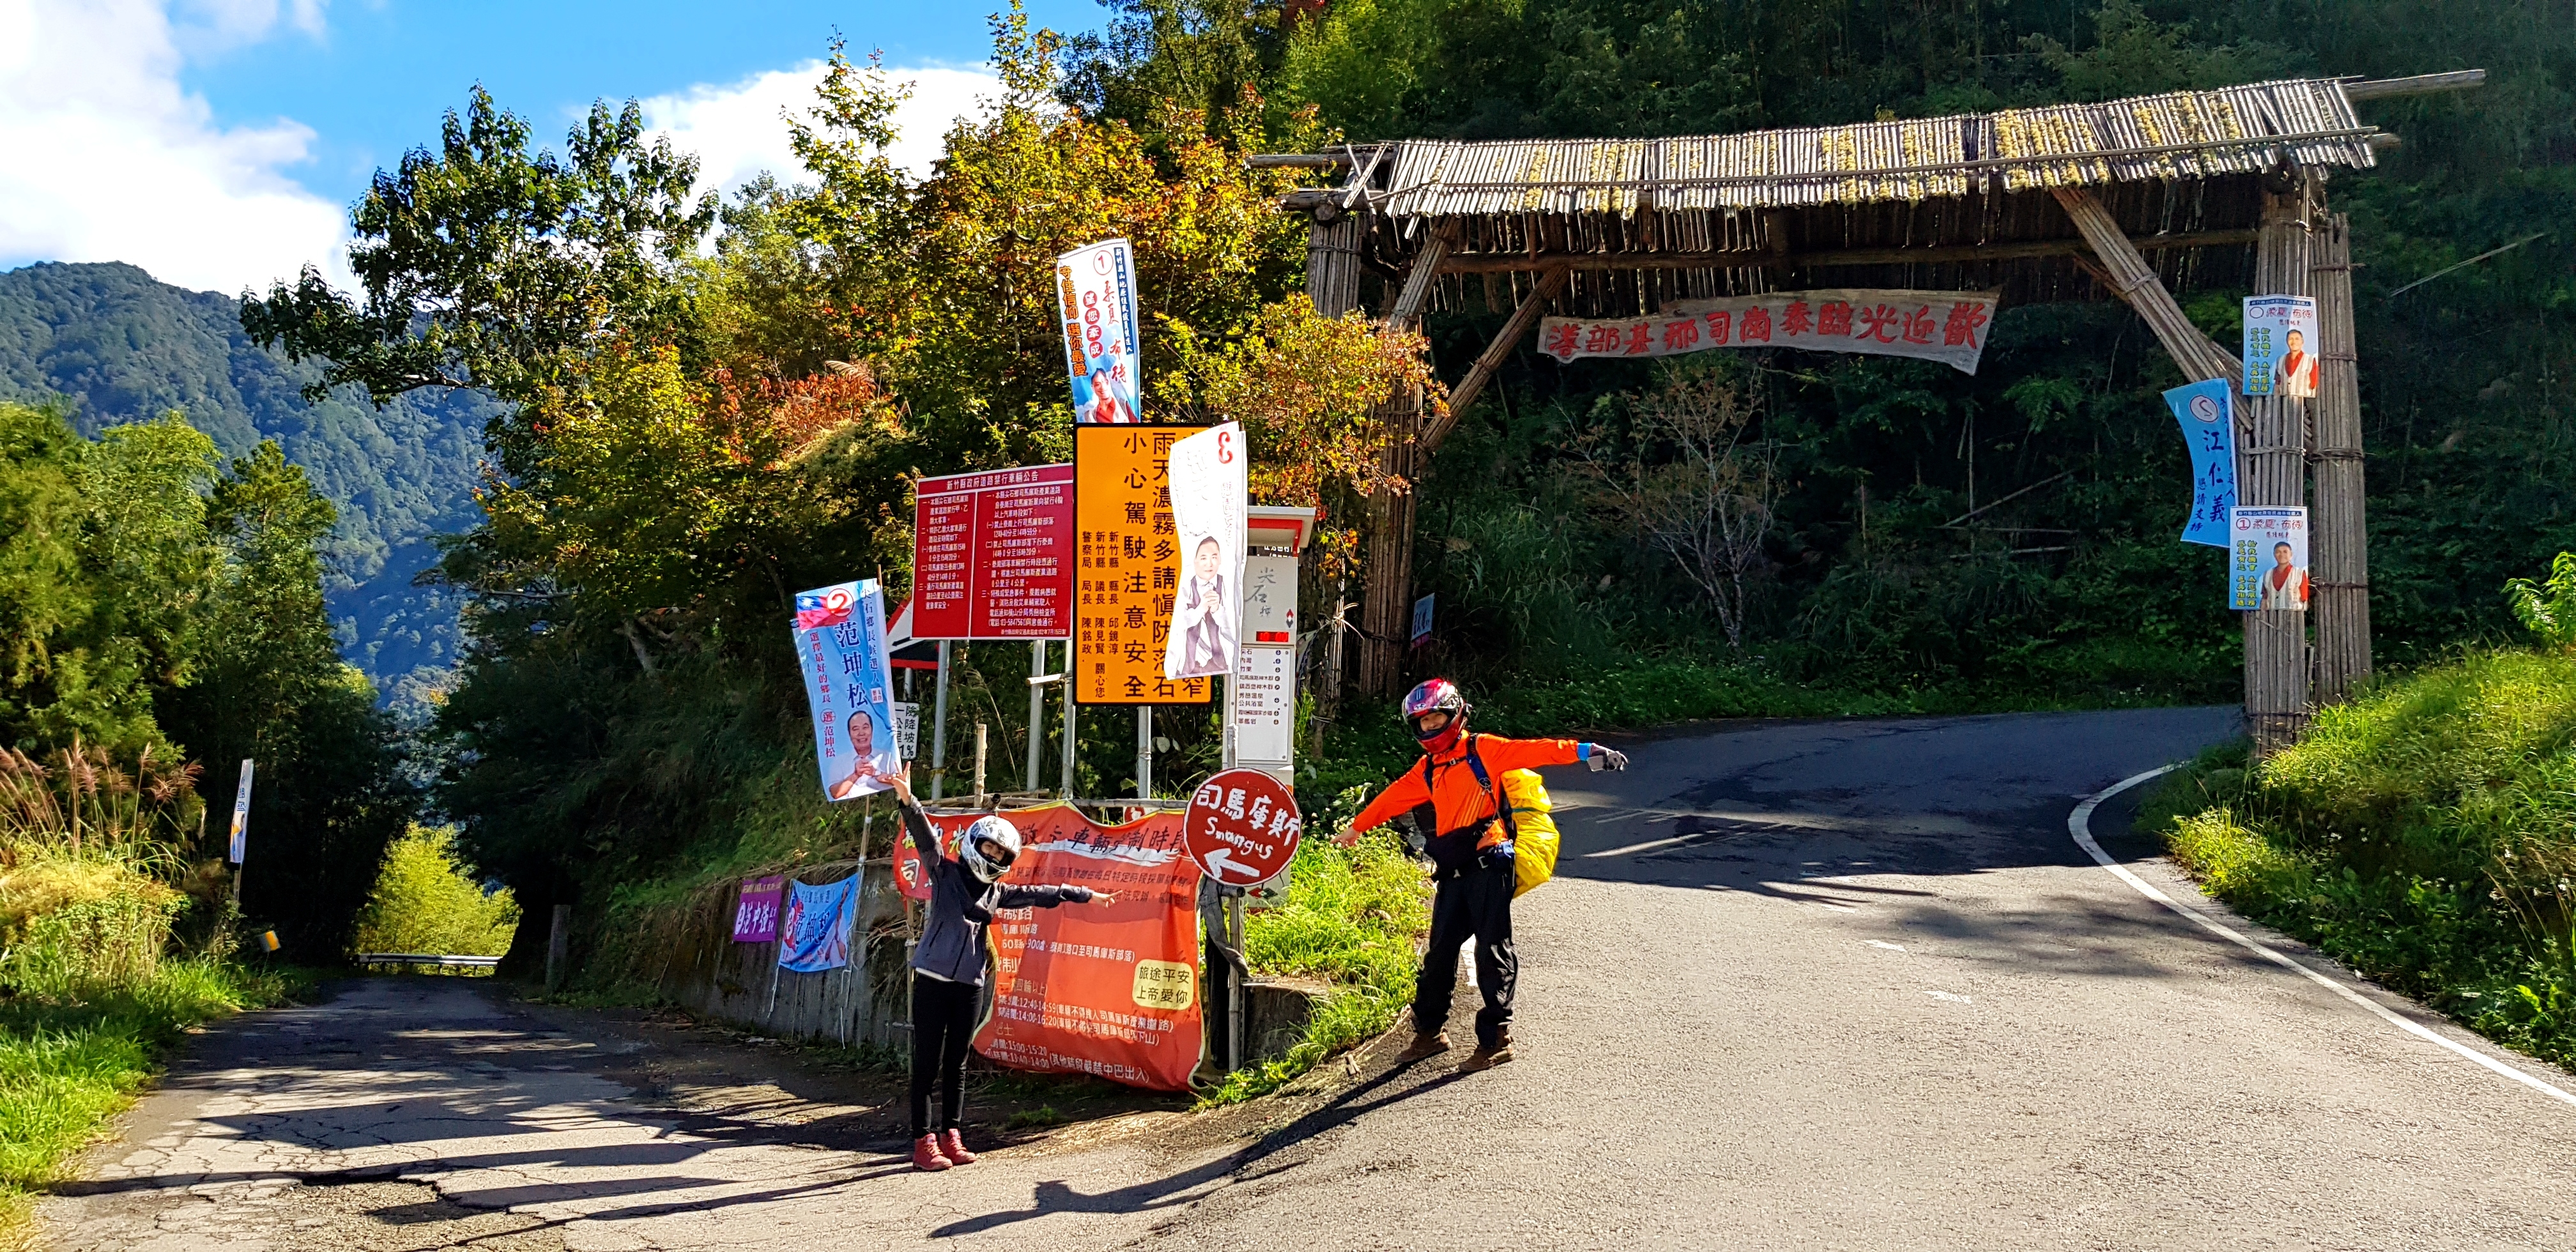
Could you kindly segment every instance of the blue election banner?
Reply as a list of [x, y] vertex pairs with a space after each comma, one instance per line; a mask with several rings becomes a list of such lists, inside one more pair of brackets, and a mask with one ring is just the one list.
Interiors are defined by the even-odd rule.
[[789, 900], [779, 926], [777, 965], [798, 972], [818, 972], [848, 966], [858, 879], [855, 875], [829, 884], [817, 885], [789, 882]]
[[794, 640], [809, 697], [822, 783], [828, 800], [841, 801], [887, 789], [888, 779], [902, 768], [893, 716], [891, 670], [886, 641], [886, 616], [881, 589], [875, 580], [862, 580], [799, 593], [795, 599]]
[[2222, 379], [2186, 385], [2163, 393], [2181, 428], [2192, 461], [2195, 498], [2180, 541], [2229, 548], [2230, 511], [2237, 502], [2234, 424], [2230, 383]]

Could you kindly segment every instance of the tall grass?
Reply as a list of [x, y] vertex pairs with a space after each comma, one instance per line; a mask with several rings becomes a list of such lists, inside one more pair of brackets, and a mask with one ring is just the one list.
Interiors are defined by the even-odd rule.
[[2484, 650], [2390, 682], [2351, 704], [2321, 711], [2305, 741], [2250, 767], [2241, 747], [2206, 755], [2151, 796], [2141, 820], [2163, 832], [2174, 855], [2212, 894], [2317, 946], [2369, 976], [2416, 995], [2497, 1041], [2561, 1063], [2576, 1061], [2576, 654]]

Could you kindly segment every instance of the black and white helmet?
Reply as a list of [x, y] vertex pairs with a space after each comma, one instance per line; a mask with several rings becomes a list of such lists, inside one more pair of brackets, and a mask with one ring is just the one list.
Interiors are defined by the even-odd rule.
[[[997, 816], [988, 815], [977, 819], [968, 827], [959, 843], [958, 854], [960, 862], [977, 880], [988, 883], [997, 880], [1019, 856], [1022, 846], [1020, 834], [1010, 822]], [[987, 855], [982, 846], [988, 842], [996, 847], [997, 855]]]

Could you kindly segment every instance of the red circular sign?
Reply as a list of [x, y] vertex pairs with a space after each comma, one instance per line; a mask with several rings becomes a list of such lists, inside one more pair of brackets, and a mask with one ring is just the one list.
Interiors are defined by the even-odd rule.
[[1197, 789], [1183, 818], [1186, 850], [1205, 876], [1220, 884], [1247, 887], [1273, 877], [1287, 867], [1297, 845], [1303, 824], [1291, 789], [1259, 770], [1235, 769], [1217, 773]]

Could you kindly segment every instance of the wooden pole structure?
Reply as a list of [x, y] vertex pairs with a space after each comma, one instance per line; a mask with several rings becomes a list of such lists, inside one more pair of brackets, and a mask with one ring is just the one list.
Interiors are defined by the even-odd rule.
[[[2243, 614], [2245, 715], [2258, 757], [2268, 756], [2296, 742], [2308, 725], [2311, 693], [2306, 611], [2268, 608]], [[2246, 506], [2305, 506], [2306, 400], [2279, 395], [2244, 398], [2252, 431], [2240, 454], [2239, 501]], [[2313, 175], [2299, 173], [2287, 190], [2265, 192], [2254, 290], [2257, 295], [2307, 296], [2310, 276], [2310, 223], [2319, 185]]]
[[2311, 579], [2316, 646], [2315, 699], [2319, 705], [2341, 703], [2371, 671], [2371, 633], [2369, 608], [2362, 427], [2360, 419], [2348, 218], [2340, 213], [2323, 216], [2314, 246], [2314, 287], [2318, 305], [2320, 382], [2314, 403], [2315, 509]]
[[[1363, 649], [1360, 682], [1363, 693], [1382, 696], [1392, 694], [1402, 676], [1404, 623], [1409, 621], [1412, 555], [1416, 512], [1413, 492], [1382, 490], [1369, 499], [1368, 579], [1363, 592]], [[1387, 434], [1379, 455], [1381, 475], [1412, 482], [1429, 450], [1418, 443], [1424, 432], [1424, 397], [1420, 387], [1410, 387], [1378, 408]], [[1437, 232], [1416, 257], [1383, 323], [1388, 331], [1410, 330], [1417, 322], [1452, 245], [1452, 235]]]
[[2102, 206], [2081, 187], [2059, 187], [2052, 192], [2091, 247], [2111, 281], [2111, 291], [2138, 312], [2186, 378], [2194, 382], [2225, 378], [2241, 390], [2243, 368], [2233, 355], [2217, 345], [2192, 324], [2146, 262], [2136, 245]]

